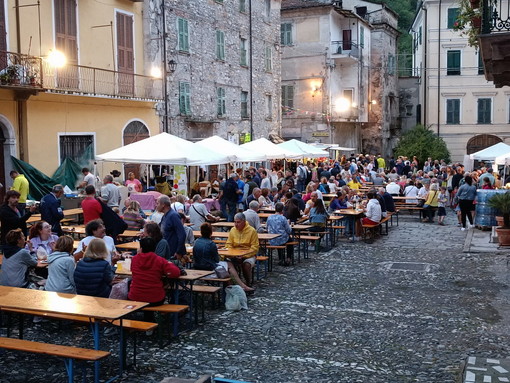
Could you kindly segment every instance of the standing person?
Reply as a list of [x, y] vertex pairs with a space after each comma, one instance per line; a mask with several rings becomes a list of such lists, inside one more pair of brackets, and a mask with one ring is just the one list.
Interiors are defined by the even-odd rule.
[[445, 209], [448, 200], [447, 189], [446, 187], [442, 186], [440, 189], [440, 193], [438, 199], [438, 224], [442, 226], [444, 226], [444, 220], [446, 216], [446, 207]]
[[108, 298], [110, 294], [112, 281], [114, 276], [113, 270], [110, 264], [107, 260], [109, 253], [105, 243], [102, 239], [96, 238], [91, 240], [87, 247], [83, 258], [78, 262], [73, 275], [75, 283], [77, 294], [91, 296]]
[[270, 190], [272, 187], [272, 180], [269, 176], [268, 178], [267, 171], [264, 169], [262, 169], [259, 173], [261, 177], [261, 183], [260, 187], [261, 189], [266, 188]]
[[306, 184], [308, 176], [308, 171], [306, 166], [301, 162], [298, 163], [297, 172], [297, 183], [296, 187], [299, 192], [303, 192], [305, 189]]
[[[466, 228], [472, 228], [474, 223], [473, 220], [472, 213], [475, 209], [475, 205], [474, 203], [476, 196], [477, 191], [476, 187], [473, 183], [472, 177], [468, 175], [464, 177], [465, 183], [458, 188], [457, 197], [459, 201], [459, 205], [461, 213], [462, 231], [466, 230]], [[469, 221], [469, 225], [466, 224], [466, 215]]]
[[41, 200], [40, 209], [41, 215], [41, 219], [49, 223], [51, 227], [52, 232], [58, 236], [62, 236], [62, 231], [61, 227], [60, 222], [64, 217], [63, 211], [61, 207], [61, 202], [60, 198], [64, 193], [62, 185], [58, 184], [52, 188], [52, 192], [44, 196]]
[[129, 192], [142, 192], [143, 187], [141, 183], [138, 179], [135, 178], [135, 174], [133, 172], [129, 172], [128, 174], [128, 178], [125, 182], [125, 186], [127, 187]]
[[74, 280], [75, 261], [71, 254], [72, 254], [74, 240], [69, 236], [62, 236], [57, 241], [55, 245], [55, 251], [48, 256], [48, 277], [45, 286], [45, 291], [54, 291], [64, 293], [76, 294], [76, 288]]
[[174, 257], [184, 265], [187, 263], [186, 251], [185, 246], [186, 234], [179, 214], [172, 209], [171, 208], [170, 198], [164, 195], [159, 197], [157, 201], [158, 205], [158, 209], [164, 213], [160, 224], [163, 236], [163, 237], [168, 243], [170, 251], [171, 257]]
[[6, 245], [3, 248], [3, 253], [4, 257], [2, 267], [2, 271], [0, 274], [0, 285], [7, 286], [25, 288], [30, 287], [30, 282], [28, 278], [28, 268], [37, 266], [37, 259], [34, 251], [30, 248], [29, 250], [25, 249], [25, 237], [21, 229], [19, 229], [10, 230], [5, 237], [6, 241]]
[[87, 185], [95, 186], [96, 180], [95, 176], [92, 174], [88, 168], [84, 167], [81, 171], [84, 177], [82, 182], [79, 184], [78, 188], [86, 188]]
[[215, 217], [210, 214], [206, 206], [202, 202], [202, 197], [198, 194], [193, 196], [192, 202], [194, 202], [190, 205], [189, 212], [189, 219], [191, 224], [192, 230], [199, 230], [201, 226], [204, 222], [212, 222], [219, 221], [219, 217]]
[[13, 170], [10, 173], [10, 177], [14, 180], [13, 185], [10, 190], [17, 191], [20, 195], [18, 203], [18, 209], [23, 216], [25, 214], [26, 202], [29, 192], [29, 183], [23, 174], [19, 174], [17, 171]]
[[225, 183], [223, 190], [223, 197], [221, 197], [225, 199], [225, 204], [227, 215], [227, 222], [233, 222], [235, 214], [237, 211], [237, 206], [239, 190], [236, 180], [238, 176], [236, 173], [232, 173], [229, 178]]
[[85, 188], [86, 197], [82, 201], [81, 205], [83, 212], [84, 222], [85, 226], [89, 222], [93, 220], [100, 219], [102, 212], [102, 207], [100, 202], [96, 198], [96, 191], [94, 185], [87, 185]]
[[267, 230], [269, 234], [279, 234], [280, 236], [269, 241], [271, 246], [278, 246], [286, 245], [286, 249], [286, 257], [284, 249], [278, 249], [279, 265], [290, 266], [293, 257], [294, 249], [294, 245], [287, 245], [289, 241], [292, 230], [288, 220], [284, 217], [283, 213], [284, 207], [283, 203], [279, 202], [275, 206], [275, 214], [268, 217], [267, 222]]
[[4, 198], [4, 204], [0, 208], [0, 244], [4, 245], [6, 236], [9, 231], [17, 228], [21, 229], [24, 235], [27, 233], [27, 229], [26, 222], [35, 211], [36, 207], [31, 205], [28, 212], [23, 215], [18, 208], [18, 204], [20, 193], [14, 190], [8, 190]]
[[113, 184], [113, 177], [109, 174], [104, 177], [103, 181], [104, 185], [101, 189], [101, 198], [107, 206], [111, 207], [111, 208], [115, 207], [119, 207], [120, 202], [121, 198], [119, 190], [117, 186]]
[[131, 265], [132, 279], [128, 295], [129, 300], [148, 302], [150, 306], [157, 306], [163, 304], [166, 294], [163, 282], [161, 277], [176, 278], [180, 277], [180, 269], [172, 263], [159, 256], [155, 253], [156, 247], [156, 241], [150, 237], [145, 237], [140, 240], [140, 251], [132, 259]]

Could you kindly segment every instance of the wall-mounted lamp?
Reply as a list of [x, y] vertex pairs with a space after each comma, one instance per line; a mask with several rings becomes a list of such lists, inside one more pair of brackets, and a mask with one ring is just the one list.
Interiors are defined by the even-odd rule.
[[171, 75], [172, 74], [176, 71], [177, 66], [177, 62], [172, 59], [168, 61], [168, 71]]
[[371, 100], [369, 103], [372, 105], [377, 105], [377, 101], [375, 100]]
[[277, 52], [279, 52], [281, 48], [280, 44], [276, 42], [275, 44], [274, 42], [274, 47]]
[[66, 56], [61, 52], [60, 51], [51, 49], [47, 57], [47, 61], [50, 65], [51, 66], [55, 68], [61, 68], [65, 66], [67, 61]]

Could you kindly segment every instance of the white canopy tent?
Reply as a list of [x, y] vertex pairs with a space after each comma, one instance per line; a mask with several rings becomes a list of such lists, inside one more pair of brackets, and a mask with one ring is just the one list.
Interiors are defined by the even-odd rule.
[[510, 146], [506, 144], [502, 143], [498, 143], [487, 148], [480, 151], [474, 153], [470, 155], [470, 160], [486, 160], [495, 161], [496, 157], [504, 155], [510, 152]]
[[297, 159], [302, 157], [302, 154], [293, 151], [279, 146], [271, 142], [265, 138], [261, 138], [256, 140], [240, 145], [241, 148], [251, 151], [264, 154], [265, 156], [265, 160], [278, 159], [286, 158], [289, 159]]
[[324, 157], [329, 157], [329, 153], [314, 146], [307, 144], [295, 139], [290, 140], [279, 144], [277, 146], [281, 147], [287, 150], [290, 150], [294, 152], [301, 153], [301, 157], [315, 158]]
[[510, 150], [509, 152], [499, 156], [495, 158], [495, 164], [498, 165], [510, 165]]
[[242, 147], [222, 138], [218, 136], [213, 136], [195, 143], [195, 145], [220, 153], [228, 156], [231, 160], [230, 162], [251, 162], [266, 161], [266, 156], [262, 153], [257, 153], [256, 151], [243, 148]]
[[192, 166], [229, 163], [231, 160], [228, 155], [221, 154], [170, 134], [166, 133], [159, 134], [142, 140], [96, 156], [96, 160], [127, 163], [136, 163], [156, 165], [181, 165]]

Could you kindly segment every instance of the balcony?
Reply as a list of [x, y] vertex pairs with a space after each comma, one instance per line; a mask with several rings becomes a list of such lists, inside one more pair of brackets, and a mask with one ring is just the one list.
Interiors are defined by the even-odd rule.
[[482, 0], [482, 26], [481, 33], [478, 37], [481, 52], [485, 71], [485, 76], [488, 81], [493, 81], [496, 88], [510, 85], [510, 10], [508, 0], [503, 2], [496, 0]]
[[339, 62], [351, 63], [355, 63], [359, 61], [360, 51], [359, 47], [357, 43], [353, 41], [331, 41], [331, 58]]
[[53, 67], [44, 60], [38, 57], [0, 51], [0, 88], [11, 88], [18, 92], [34, 94], [40, 91], [58, 93], [105, 97], [138, 100], [162, 100], [162, 79], [127, 73], [71, 64], [59, 69]]

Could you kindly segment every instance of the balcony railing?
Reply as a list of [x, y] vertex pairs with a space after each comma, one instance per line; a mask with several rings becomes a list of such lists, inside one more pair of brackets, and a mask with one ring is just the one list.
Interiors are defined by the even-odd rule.
[[358, 58], [359, 56], [359, 45], [355, 41], [347, 40], [342, 41], [331, 41], [331, 55], [346, 55]]
[[0, 51], [0, 86], [11, 86], [32, 88], [59, 93], [69, 93], [107, 97], [146, 100], [162, 100], [162, 80], [148, 76], [70, 64], [58, 69], [39, 57], [30, 56], [11, 52]]
[[510, 32], [510, 1], [506, 0], [505, 1], [499, 0], [482, 0], [482, 34], [487, 34], [497, 32]]

